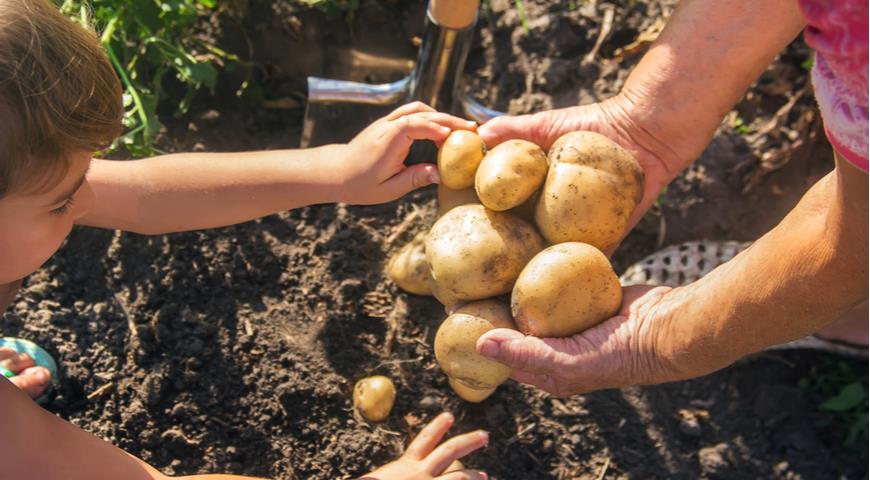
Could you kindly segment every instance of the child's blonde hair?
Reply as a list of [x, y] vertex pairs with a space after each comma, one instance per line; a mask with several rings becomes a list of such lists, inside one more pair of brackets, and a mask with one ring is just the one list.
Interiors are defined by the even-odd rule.
[[0, 198], [13, 193], [33, 193], [52, 186], [67, 174], [70, 153], [85, 151], [89, 153], [106, 148], [122, 131], [123, 108], [119, 81], [95, 34], [66, 17], [48, 0], [0, 0]]

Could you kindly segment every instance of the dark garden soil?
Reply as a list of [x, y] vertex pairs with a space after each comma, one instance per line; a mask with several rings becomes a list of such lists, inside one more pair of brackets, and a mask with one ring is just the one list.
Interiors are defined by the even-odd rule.
[[[610, 390], [560, 400], [510, 381], [480, 406], [463, 403], [453, 395], [431, 352], [432, 339], [444, 312], [434, 299], [402, 293], [383, 276], [382, 267], [389, 254], [434, 220], [434, 190], [428, 188], [391, 204], [370, 207], [314, 206], [223, 229], [154, 237], [77, 228], [59, 253], [27, 281], [21, 295], [0, 321], [2, 334], [26, 337], [46, 347], [59, 360], [63, 381], [49, 410], [170, 473], [227, 472], [283, 479], [350, 478], [395, 458], [408, 438], [439, 411], [450, 410], [458, 417], [455, 433], [482, 427], [493, 432], [490, 446], [465, 462], [499, 479], [592, 478], [866, 478], [867, 446], [843, 447], [849, 425], [819, 409], [820, 393], [799, 385], [819, 367], [842, 361], [829, 355], [803, 352], [759, 354], [705, 378], [658, 386]], [[692, 239], [755, 239], [777, 222], [805, 190], [833, 166], [807, 86], [807, 48], [798, 40], [770, 68], [729, 117], [698, 163], [674, 182], [613, 258], [618, 271], [662, 246]], [[396, 58], [387, 67], [347, 76], [381, 82], [408, 65], [423, 22], [422, 2], [365, 1], [352, 19], [299, 9], [284, 2], [252, 1], [246, 10], [203, 27], [217, 42], [265, 65], [256, 75], [268, 108], [250, 107], [230, 99], [231, 81], [186, 120], [171, 120], [162, 145], [166, 150], [240, 150], [298, 146], [306, 74], [342, 74], [335, 57], [346, 47]], [[654, 36], [659, 19], [671, 10], [670, 2], [647, 0], [617, 3], [526, 1], [527, 29], [511, 1], [493, 0], [480, 19], [480, 34], [467, 65], [468, 88], [486, 104], [516, 113], [589, 102], [615, 94], [648, 44], [636, 40]], [[389, 375], [398, 386], [397, 404], [386, 423], [371, 425], [353, 415], [350, 391], [356, 379], [375, 373]], [[606, 9], [614, 9], [612, 28], [594, 58], [583, 62], [597, 40]], [[866, 377], [865, 361], [848, 365]]]

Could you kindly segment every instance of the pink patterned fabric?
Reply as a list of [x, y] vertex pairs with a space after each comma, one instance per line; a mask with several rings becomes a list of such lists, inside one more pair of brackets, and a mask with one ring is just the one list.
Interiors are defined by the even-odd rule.
[[868, 169], [868, 0], [797, 0], [808, 22], [804, 35], [806, 43], [816, 51], [812, 75], [816, 96], [824, 122], [827, 135], [835, 150], [843, 157], [864, 171]]

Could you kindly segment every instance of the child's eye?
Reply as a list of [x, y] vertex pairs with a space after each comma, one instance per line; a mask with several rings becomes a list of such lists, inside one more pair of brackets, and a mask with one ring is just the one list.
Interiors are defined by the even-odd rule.
[[72, 205], [73, 205], [74, 201], [73, 197], [68, 197], [65, 201], [61, 206], [54, 209], [49, 212], [53, 215], [61, 216], [67, 213]]

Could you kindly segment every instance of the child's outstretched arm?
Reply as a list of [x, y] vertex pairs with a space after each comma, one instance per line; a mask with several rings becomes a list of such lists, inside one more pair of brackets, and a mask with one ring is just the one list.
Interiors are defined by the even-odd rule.
[[[12, 478], [18, 480], [167, 480], [171, 478], [178, 480], [256, 480], [251, 477], [232, 475], [197, 475], [181, 477], [168, 477], [141, 460], [65, 421], [36, 405], [27, 395], [4, 379], [0, 378], [0, 423], [3, 427], [0, 439], [0, 478]], [[424, 428], [401, 458], [364, 477], [373, 480], [409, 480], [413, 479], [476, 480], [486, 479], [486, 475], [469, 469], [441, 476], [441, 472], [452, 462], [485, 445], [489, 437], [484, 432], [473, 432], [455, 437], [443, 443], [441, 441], [453, 422], [453, 417], [444, 413]]]
[[[4, 379], [0, 379], [0, 423], [3, 434], [0, 438], [0, 477], [21, 480], [119, 480], [165, 480], [169, 478], [139, 459], [76, 427], [36, 405], [27, 395]], [[231, 475], [199, 475], [184, 478], [191, 480], [255, 480], [250, 477]]]
[[475, 123], [436, 111], [419, 102], [402, 106], [364, 130], [348, 144], [338, 144], [309, 149], [231, 153], [192, 153], [165, 155], [137, 161], [93, 161], [87, 178], [97, 197], [95, 208], [76, 223], [106, 228], [114, 228], [146, 234], [156, 234], [216, 227], [247, 221], [277, 212], [320, 203], [345, 202], [355, 204], [371, 204], [392, 201], [412, 190], [439, 181], [436, 167], [430, 163], [406, 167], [403, 162], [414, 140], [425, 139], [441, 142], [455, 129], [475, 129]]

